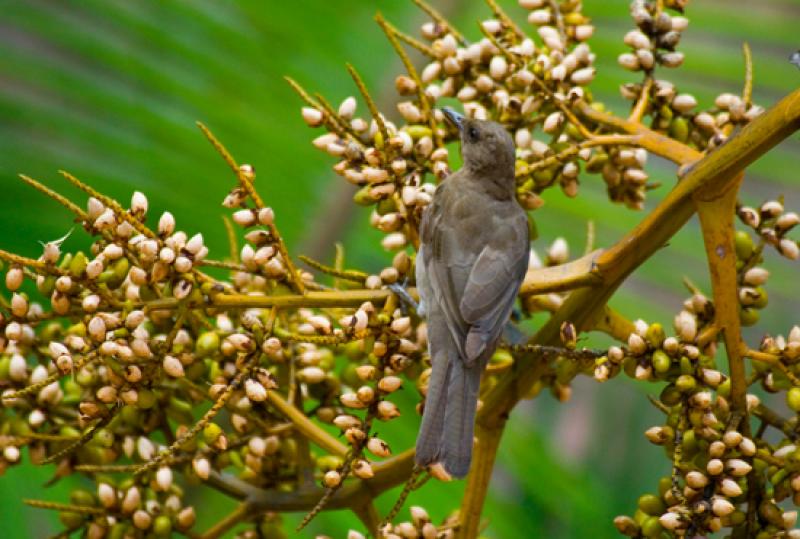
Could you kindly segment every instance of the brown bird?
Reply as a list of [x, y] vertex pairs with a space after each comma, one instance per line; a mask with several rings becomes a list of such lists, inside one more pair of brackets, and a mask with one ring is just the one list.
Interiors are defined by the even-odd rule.
[[527, 216], [515, 198], [515, 147], [509, 133], [498, 123], [467, 118], [446, 107], [444, 114], [460, 131], [463, 166], [438, 186], [431, 205], [423, 213], [420, 230], [421, 243], [416, 262], [416, 280], [421, 302], [417, 312], [427, 318], [427, 330], [432, 367], [422, 421], [416, 445], [416, 462], [423, 466], [440, 462], [451, 476], [460, 478], [468, 473], [472, 455], [474, 423], [481, 376], [507, 322], [528, 266], [529, 256], [529, 232]]

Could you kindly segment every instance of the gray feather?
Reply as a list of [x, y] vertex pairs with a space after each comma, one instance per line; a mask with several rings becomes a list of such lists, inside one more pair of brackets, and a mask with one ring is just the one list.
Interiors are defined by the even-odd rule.
[[[420, 226], [421, 245], [416, 261], [417, 286], [428, 322], [428, 339], [432, 368], [417, 446], [416, 462], [422, 466], [442, 461], [446, 470], [456, 478], [468, 474], [471, 460], [475, 417], [482, 373], [506, 324], [527, 269], [529, 245], [527, 216], [514, 199], [513, 142], [502, 127], [492, 122], [477, 123], [491, 135], [485, 140], [498, 142], [492, 146], [472, 146], [465, 160], [478, 168], [462, 168], [437, 187], [433, 202], [424, 210]], [[484, 159], [500, 159], [483, 168]]]

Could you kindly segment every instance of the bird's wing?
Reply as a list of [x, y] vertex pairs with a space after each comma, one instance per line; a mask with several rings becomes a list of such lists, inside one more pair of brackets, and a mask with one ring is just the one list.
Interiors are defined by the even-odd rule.
[[[459, 299], [467, 281], [475, 256], [468, 253], [458, 252], [458, 242], [456, 226], [446, 219], [442, 201], [448, 197], [444, 192], [449, 184], [445, 182], [439, 186], [433, 204], [426, 208], [421, 233], [424, 249], [423, 265], [429, 286], [429, 290], [433, 297], [425, 300], [431, 313], [435, 310], [442, 316], [456, 346], [459, 356], [464, 357], [464, 344], [469, 327], [459, 312]], [[430, 346], [435, 347], [439, 344], [432, 341]]]
[[[517, 293], [527, 271], [529, 252], [528, 222], [524, 212], [514, 212], [511, 217], [497, 217], [487, 224], [492, 230], [483, 248], [459, 249], [457, 222], [444, 218], [443, 204], [438, 202], [447, 198], [444, 193], [438, 193], [434, 203], [426, 209], [422, 238], [425, 245], [424, 269], [434, 295], [431, 303], [438, 307], [461, 357], [469, 366], [496, 342], [509, 316]], [[438, 188], [444, 191], [445, 183]]]
[[483, 355], [487, 348], [493, 345], [499, 337], [512, 309], [516, 296], [525, 276], [528, 267], [529, 251], [529, 232], [527, 219], [521, 211], [512, 221], [503, 223], [480, 253], [471, 269], [459, 306], [460, 317], [470, 326], [465, 342], [463, 357], [468, 365]]

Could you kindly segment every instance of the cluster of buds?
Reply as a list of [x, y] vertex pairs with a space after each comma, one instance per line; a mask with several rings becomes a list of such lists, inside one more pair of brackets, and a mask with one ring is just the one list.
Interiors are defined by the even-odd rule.
[[[536, 250], [531, 248], [529, 258], [529, 270], [535, 270], [547, 266], [553, 266], [566, 263], [570, 260], [570, 251], [568, 242], [562, 237], [558, 237], [550, 243], [544, 251], [544, 261], [540, 256]], [[566, 294], [553, 292], [553, 293], [522, 295], [522, 305], [526, 312], [532, 313], [539, 312], [554, 312], [563, 304]]]
[[95, 508], [115, 515], [94, 517], [64, 510], [60, 515], [60, 519], [68, 531], [86, 529], [86, 537], [97, 539], [112, 536], [122, 536], [149, 533], [157, 537], [168, 536], [174, 532], [187, 534], [196, 522], [196, 512], [192, 506], [184, 506], [182, 501], [183, 491], [172, 483], [168, 468], [165, 468], [160, 477], [151, 485], [133, 484], [129, 481], [116, 484], [106, 480], [98, 483], [96, 493], [85, 490], [76, 490], [71, 493], [71, 502], [83, 508]]
[[587, 164], [587, 172], [599, 172], [606, 184], [609, 199], [615, 202], [623, 203], [632, 209], [643, 209], [649, 176], [644, 169], [647, 162], [647, 153], [644, 149], [619, 146], [611, 146], [604, 150], [598, 150]]
[[800, 248], [797, 241], [788, 237], [788, 233], [800, 222], [800, 217], [794, 212], [786, 212], [782, 203], [776, 200], [769, 200], [761, 205], [758, 209], [747, 206], [738, 206], [737, 213], [740, 220], [758, 236], [758, 243], [754, 242], [753, 238], [748, 231], [740, 230], [735, 233], [735, 244], [739, 285], [738, 293], [741, 306], [740, 317], [744, 325], [754, 325], [759, 319], [759, 312], [768, 304], [768, 295], [764, 287], [770, 273], [760, 265], [763, 261], [763, 250], [765, 246], [772, 246], [779, 254], [791, 260], [800, 259]]
[[[423, 181], [429, 171], [441, 179], [449, 174], [447, 149], [440, 143], [444, 131], [437, 126], [433, 132], [430, 126], [431, 122], [413, 101], [403, 101], [397, 106], [405, 124], [399, 127], [382, 115], [369, 121], [355, 115], [357, 103], [352, 95], [344, 100], [337, 111], [308, 107], [303, 108], [302, 115], [310, 127], [326, 126], [328, 132], [313, 139], [314, 146], [340, 160], [333, 168], [335, 172], [359, 188], [353, 199], [355, 203], [364, 206], [374, 206], [371, 222], [373, 226], [386, 234], [382, 245], [388, 250], [399, 250], [408, 243], [406, 223], [410, 220], [418, 220], [422, 210], [432, 199], [433, 185]], [[437, 111], [438, 122], [442, 122], [441, 113]], [[398, 89], [404, 87], [398, 82]]]
[[[648, 432], [648, 437], [655, 443], [666, 446], [670, 452], [681, 451], [681, 461], [687, 464], [677, 468], [678, 477], [665, 477], [659, 484], [658, 494], [646, 494], [640, 497], [636, 517], [618, 517], [614, 522], [624, 535], [652, 537], [665, 530], [673, 536], [686, 536], [691, 533], [708, 534], [742, 524], [748, 516], [739, 506], [747, 499], [749, 475], [766, 472], [765, 476], [774, 487], [776, 496], [772, 499], [763, 499], [758, 507], [760, 530], [754, 537], [793, 537], [800, 536], [793, 528], [797, 519], [797, 511], [782, 509], [777, 503], [791, 495], [796, 503], [798, 496], [796, 487], [800, 487], [800, 481], [774, 463], [781, 462], [796, 451], [796, 446], [784, 442], [771, 453], [763, 453], [754, 440], [733, 429], [722, 431], [713, 440], [699, 437], [696, 430], [686, 430], [680, 439], [673, 435], [678, 422], [672, 417], [672, 426], [655, 427]], [[774, 462], [771, 467], [765, 459]]]
[[[443, 523], [442, 528], [438, 528], [431, 520], [427, 512], [423, 507], [417, 506], [412, 506], [409, 508], [411, 520], [400, 522], [396, 524], [387, 524], [380, 530], [379, 535], [380, 539], [403, 539], [408, 538], [431, 539], [452, 539], [456, 534], [450, 525], [457, 523], [457, 519], [449, 519]], [[364, 535], [358, 534], [356, 535], [349, 535], [347, 539], [362, 539]]]
[[[86, 211], [78, 210], [84, 228], [96, 237], [89, 253], [61, 253], [60, 240], [47, 243], [39, 260], [12, 257], [3, 279], [12, 296], [0, 320], [0, 388], [3, 408], [0, 422], [0, 471], [23, 460], [22, 448], [28, 447], [31, 462], [55, 461], [102, 471], [124, 456], [140, 469], [134, 477], [117, 484], [98, 474], [98, 497], [73, 502], [83, 508], [62, 518], [70, 530], [84, 529], [92, 537], [105, 537], [112, 529], [139, 530], [161, 535], [190, 529], [195, 513], [179, 501], [183, 493], [175, 481], [179, 473], [192, 481], [207, 481], [214, 470], [235, 466], [241, 479], [261, 488], [275, 488], [294, 472], [300, 459], [297, 440], [281, 417], [265, 413], [271, 394], [293, 377], [304, 398], [317, 400], [316, 419], [340, 426], [346, 417], [356, 422], [343, 430], [358, 454], [349, 467], [356, 478], [372, 477], [372, 470], [362, 451], [380, 459], [390, 456], [389, 445], [369, 431], [372, 420], [389, 421], [400, 416], [400, 408], [387, 398], [402, 386], [405, 376], [418, 377], [422, 350], [426, 350], [425, 328], [396, 307], [382, 311], [370, 304], [324, 312], [303, 307], [287, 310], [277, 323], [266, 308], [206, 309], [218, 293], [241, 298], [265, 297], [295, 285], [299, 277], [307, 287], [318, 287], [310, 274], [293, 269], [285, 255], [272, 210], [248, 193], [256, 174], [248, 164], [237, 168], [240, 184], [222, 202], [234, 211], [232, 221], [245, 230], [240, 262], [207, 261], [208, 251], [200, 234], [190, 235], [176, 228], [174, 216], [165, 211], [153, 231], [146, 226], [147, 198], [135, 192], [129, 209], [97, 193], [89, 198]], [[357, 278], [370, 290], [407, 277], [413, 261], [404, 250], [378, 275]], [[346, 479], [342, 457], [322, 454], [316, 461], [316, 470], [325, 486], [336, 486]], [[225, 411], [232, 427], [228, 432], [209, 416], [198, 422], [192, 411], [205, 398], [216, 404], [214, 411]], [[174, 437], [182, 443], [167, 448], [155, 440], [168, 421], [176, 423]], [[230, 282], [216, 279], [201, 271], [206, 264], [230, 268]], [[51, 299], [49, 309], [29, 298], [31, 276], [41, 294]], [[364, 418], [348, 415], [351, 394], [357, 395]], [[335, 356], [346, 357], [347, 367], [340, 374]], [[192, 463], [183, 468], [171, 464], [172, 460]]]
[[683, 64], [684, 54], [675, 50], [681, 38], [682, 32], [687, 28], [689, 23], [688, 19], [682, 16], [671, 16], [657, 4], [640, 0], [635, 0], [631, 6], [631, 15], [637, 27], [626, 34], [624, 38], [624, 43], [631, 48], [631, 52], [625, 53], [619, 56], [618, 61], [621, 66], [632, 71], [643, 71], [650, 74], [658, 64], [669, 69], [678, 67]]
[[603, 382], [623, 371], [632, 378], [643, 381], [667, 381], [671, 382], [662, 393], [662, 397], [669, 395], [671, 400], [683, 393], [695, 390], [698, 386], [712, 380], [714, 389], [724, 384], [726, 377], [716, 370], [713, 358], [716, 348], [715, 344], [711, 343], [702, 348], [697, 344], [698, 324], [704, 323], [693, 302], [709, 301], [699, 294], [687, 302], [686, 308], [677, 315], [674, 321], [676, 336], [667, 336], [660, 323], [649, 324], [639, 319], [634, 324], [634, 331], [628, 337], [626, 346], [613, 346], [608, 349], [607, 354], [596, 359], [594, 374], [596, 380]]

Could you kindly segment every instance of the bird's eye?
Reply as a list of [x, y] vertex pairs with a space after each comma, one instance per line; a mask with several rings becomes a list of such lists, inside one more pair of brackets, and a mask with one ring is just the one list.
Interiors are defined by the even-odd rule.
[[474, 142], [478, 140], [479, 138], [479, 134], [478, 130], [474, 127], [469, 127], [467, 131], [467, 134], [470, 141]]

